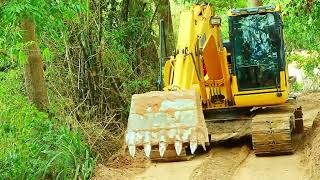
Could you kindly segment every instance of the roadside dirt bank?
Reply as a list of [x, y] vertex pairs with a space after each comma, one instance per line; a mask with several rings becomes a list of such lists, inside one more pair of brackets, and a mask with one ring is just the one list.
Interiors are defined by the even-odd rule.
[[312, 180], [316, 180], [320, 179], [320, 113], [319, 113], [313, 125], [313, 127], [310, 131], [310, 132], [306, 134], [303, 149], [303, 157], [302, 162], [306, 168], [305, 170], [307, 175], [308, 179]]

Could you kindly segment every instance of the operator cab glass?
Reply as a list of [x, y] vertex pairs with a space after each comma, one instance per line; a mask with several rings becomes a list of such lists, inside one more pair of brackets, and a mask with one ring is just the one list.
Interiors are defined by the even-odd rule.
[[279, 87], [280, 72], [283, 68], [284, 55], [282, 35], [282, 31], [280, 15], [275, 12], [267, 12], [269, 13], [253, 14], [230, 17], [230, 28], [231, 42], [233, 46], [233, 73], [237, 76], [239, 91], [257, 90], [264, 89], [273, 89]]

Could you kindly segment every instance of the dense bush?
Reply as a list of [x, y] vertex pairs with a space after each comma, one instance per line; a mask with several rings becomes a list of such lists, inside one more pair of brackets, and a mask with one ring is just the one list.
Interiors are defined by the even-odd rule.
[[57, 119], [50, 118], [48, 113], [40, 112], [28, 102], [27, 98], [23, 94], [22, 74], [19, 68], [16, 70], [12, 70], [6, 73], [0, 73], [0, 140], [0, 175], [1, 179], [34, 179], [59, 177], [63, 179], [77, 178], [88, 179], [91, 177], [95, 165], [96, 159], [92, 155], [89, 148], [83, 140], [82, 134], [78, 131], [70, 130], [66, 124], [57, 123]]

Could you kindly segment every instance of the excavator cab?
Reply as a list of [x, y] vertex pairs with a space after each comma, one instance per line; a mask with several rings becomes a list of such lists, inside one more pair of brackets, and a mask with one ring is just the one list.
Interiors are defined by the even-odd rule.
[[[288, 76], [286, 68], [285, 53], [283, 37], [281, 13], [279, 7], [275, 6], [262, 6], [258, 7], [239, 9], [231, 11], [229, 15], [229, 30], [232, 59], [232, 75], [235, 81], [233, 90], [235, 97], [236, 106], [247, 106], [249, 105], [242, 100], [247, 98], [236, 97], [245, 94], [249, 95], [252, 99], [249, 104], [253, 105], [264, 104], [263, 102], [268, 98], [270, 105], [284, 103], [288, 97], [288, 92], [287, 83]], [[252, 94], [256, 94], [262, 97], [260, 98], [254, 97]], [[255, 100], [255, 104], [251, 102]]]
[[269, 10], [276, 8], [272, 6], [266, 6], [268, 7], [263, 7], [243, 9], [232, 11], [234, 15], [229, 17], [230, 29], [230, 38], [233, 49], [232, 48], [233, 73], [237, 76], [238, 90], [241, 91], [272, 89], [280, 88], [280, 71], [284, 71], [285, 69], [284, 51], [282, 29], [282, 21], [279, 12], [266, 12], [267, 8]]

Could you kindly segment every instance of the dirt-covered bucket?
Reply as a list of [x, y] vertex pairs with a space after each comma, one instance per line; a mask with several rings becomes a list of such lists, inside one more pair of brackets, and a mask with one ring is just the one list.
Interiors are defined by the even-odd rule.
[[194, 90], [181, 90], [179, 91], [157, 91], [133, 95], [132, 99], [130, 112], [126, 134], [125, 142], [129, 149], [129, 153], [134, 157], [136, 148], [144, 148], [144, 151], [147, 157], [150, 157], [151, 150], [155, 148], [158, 149], [161, 157], [163, 156], [167, 146], [172, 145], [176, 148], [175, 149], [178, 157], [183, 147], [190, 144], [191, 154], [196, 150], [198, 145], [206, 146], [204, 145], [209, 142], [207, 129], [202, 110], [200, 95]]

